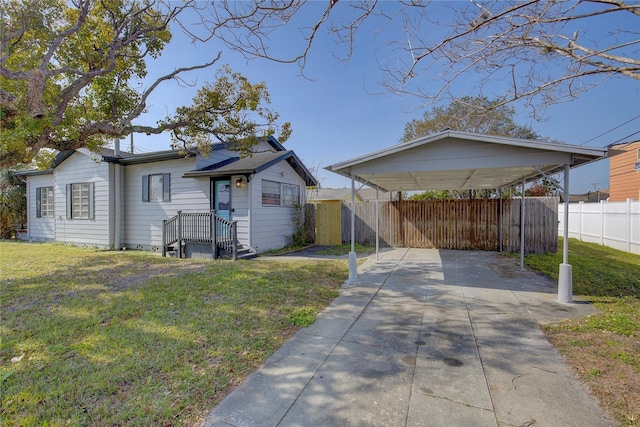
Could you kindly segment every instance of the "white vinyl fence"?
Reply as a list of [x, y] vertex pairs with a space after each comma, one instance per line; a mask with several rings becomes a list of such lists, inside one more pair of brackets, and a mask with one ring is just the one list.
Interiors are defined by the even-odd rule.
[[[569, 204], [569, 237], [576, 238], [582, 241], [596, 243], [631, 253], [640, 254], [640, 201], [633, 201], [628, 198], [626, 202], [614, 202], [586, 203], [582, 202]], [[559, 235], [562, 236], [564, 232], [564, 204], [560, 203], [558, 208], [559, 228]]]

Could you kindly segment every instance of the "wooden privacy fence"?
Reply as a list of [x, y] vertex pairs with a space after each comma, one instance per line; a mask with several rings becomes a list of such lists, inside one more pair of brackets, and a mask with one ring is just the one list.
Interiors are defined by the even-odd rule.
[[[380, 244], [388, 246], [405, 247], [480, 250], [500, 250], [500, 199], [475, 199], [466, 200], [378, 202]], [[545, 198], [527, 198], [525, 204], [525, 253], [557, 252], [558, 199], [554, 197]], [[521, 199], [503, 199], [502, 204], [502, 238], [503, 250], [517, 253], [520, 249], [520, 235]], [[355, 235], [357, 244], [375, 245], [376, 231], [376, 202], [371, 202], [355, 203]], [[341, 219], [342, 242], [350, 242], [351, 222], [351, 203], [343, 203]], [[328, 225], [322, 223], [320, 218], [316, 217], [315, 231], [320, 230]]]

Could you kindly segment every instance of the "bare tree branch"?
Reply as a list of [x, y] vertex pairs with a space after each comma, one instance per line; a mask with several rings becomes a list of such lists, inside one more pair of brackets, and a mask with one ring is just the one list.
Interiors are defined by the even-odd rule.
[[[406, 32], [402, 39], [382, 40], [380, 44], [395, 46], [394, 57], [380, 66], [385, 76], [383, 86], [396, 93], [417, 95], [427, 100], [437, 100], [449, 93], [455, 95], [457, 82], [468, 76], [476, 77], [478, 91], [495, 82], [505, 88], [501, 97], [506, 103], [521, 99], [531, 106], [538, 104], [543, 106], [573, 98], [608, 78], [619, 76], [640, 80], [640, 22], [634, 18], [640, 16], [640, 3], [620, 0], [581, 0], [572, 2], [537, 0], [493, 0], [485, 2], [456, 3], [451, 7], [454, 20], [435, 23], [434, 13], [445, 9], [439, 2], [412, 0], [397, 2], [379, 2], [375, 0], [355, 0], [345, 4], [328, 1], [323, 9], [313, 8], [308, 1], [253, 1], [238, 2], [214, 2], [202, 17], [210, 36], [221, 38], [230, 48], [240, 51], [248, 58], [266, 58], [275, 61], [297, 63], [303, 73], [316, 40], [323, 32], [347, 52], [338, 59], [348, 60], [353, 53], [355, 38], [366, 20], [377, 20], [380, 29], [394, 27]], [[293, 26], [304, 29], [299, 40], [294, 40], [284, 55], [269, 45], [270, 37], [280, 29]], [[433, 31], [445, 32], [443, 36], [433, 40]], [[592, 36], [594, 27], [598, 29], [598, 36]]]

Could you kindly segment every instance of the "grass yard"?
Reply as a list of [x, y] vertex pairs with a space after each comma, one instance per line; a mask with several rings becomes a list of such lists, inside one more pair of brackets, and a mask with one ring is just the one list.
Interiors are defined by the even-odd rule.
[[[332, 246], [323, 250], [317, 253], [320, 255], [330, 255], [335, 256], [348, 255], [351, 250], [351, 244], [342, 244], [340, 245]], [[364, 254], [368, 255], [375, 252], [375, 246], [369, 246], [356, 243], [355, 248], [356, 253], [360, 255]]]
[[206, 413], [297, 330], [313, 320], [313, 316], [337, 296], [337, 290], [347, 276], [347, 261], [261, 261], [240, 262], [172, 259], [142, 252], [117, 252], [97, 251], [59, 245], [0, 241], [0, 403], [0, 426], [56, 425], [193, 425], [202, 420]]
[[[584, 318], [544, 327], [547, 337], [560, 351], [582, 379], [592, 390], [604, 408], [624, 426], [640, 426], [640, 256], [612, 249], [607, 247], [571, 239], [569, 243], [569, 262], [573, 267], [573, 294], [583, 296], [602, 312]], [[558, 266], [562, 261], [562, 250], [554, 254], [529, 255], [524, 259], [529, 268], [543, 273], [557, 280]]]

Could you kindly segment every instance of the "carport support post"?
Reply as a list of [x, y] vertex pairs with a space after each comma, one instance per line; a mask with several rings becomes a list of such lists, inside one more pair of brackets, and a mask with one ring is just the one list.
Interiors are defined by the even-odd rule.
[[499, 187], [499, 204], [500, 202], [499, 211], [499, 252], [503, 252], [503, 206], [502, 191], [502, 187]]
[[355, 250], [355, 183], [353, 175], [351, 175], [351, 250], [349, 253], [349, 276], [348, 283], [352, 284], [357, 281], [357, 258]]
[[520, 266], [523, 271], [524, 269], [524, 259], [525, 231], [525, 180], [523, 179], [522, 183], [521, 206], [520, 232]]
[[377, 186], [376, 189], [376, 206], [375, 204], [376, 212], [376, 261], [380, 260], [379, 259], [379, 190]]
[[393, 192], [389, 190], [389, 247], [393, 247], [394, 246], [393, 239], [393, 208], [392, 204], [393, 200]]
[[572, 266], [568, 262], [568, 231], [569, 209], [569, 164], [565, 164], [564, 169], [564, 186], [563, 190], [564, 198], [563, 241], [563, 262], [559, 267], [558, 292], [558, 302], [565, 303], [572, 303]]

